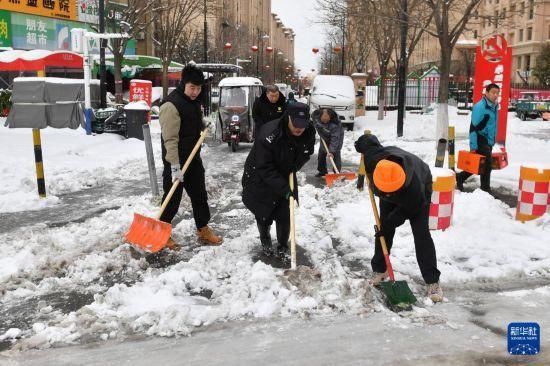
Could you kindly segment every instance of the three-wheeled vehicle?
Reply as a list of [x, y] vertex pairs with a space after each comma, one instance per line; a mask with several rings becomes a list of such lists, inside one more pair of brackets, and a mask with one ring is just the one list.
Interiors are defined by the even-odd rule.
[[235, 152], [240, 142], [254, 142], [254, 123], [252, 115], [252, 109], [255, 99], [261, 95], [263, 84], [259, 79], [251, 77], [229, 77], [221, 80], [219, 84], [219, 98], [218, 121], [217, 130], [221, 132], [221, 137], [223, 142], [227, 142], [232, 151]]

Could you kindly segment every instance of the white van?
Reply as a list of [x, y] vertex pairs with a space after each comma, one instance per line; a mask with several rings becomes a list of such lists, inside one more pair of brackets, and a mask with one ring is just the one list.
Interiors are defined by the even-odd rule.
[[310, 92], [309, 103], [311, 113], [316, 110], [323, 107], [332, 108], [338, 115], [343, 125], [349, 130], [353, 130], [354, 124], [356, 104], [355, 91], [353, 80], [349, 76], [329, 75], [319, 75], [314, 78]]
[[276, 83], [273, 85], [276, 85], [279, 89], [279, 90], [287, 99], [288, 95], [289, 89], [287, 84], [281, 83]]

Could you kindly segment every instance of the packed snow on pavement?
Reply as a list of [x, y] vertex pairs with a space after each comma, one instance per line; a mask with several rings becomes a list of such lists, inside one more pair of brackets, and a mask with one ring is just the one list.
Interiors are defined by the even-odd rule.
[[[453, 302], [461, 302], [460, 289], [479, 291], [490, 287], [497, 290], [499, 301], [521, 297], [534, 308], [544, 307], [550, 300], [550, 215], [525, 223], [514, 221], [515, 210], [484, 192], [456, 193], [452, 227], [444, 231], [433, 231], [443, 289], [449, 294], [443, 304], [434, 305], [425, 295], [425, 289], [417, 264], [410, 227], [407, 223], [397, 230], [392, 251], [392, 262], [398, 279], [407, 280], [419, 301], [412, 311], [397, 316], [385, 307], [382, 296], [367, 283], [374, 246], [373, 228], [374, 222], [367, 193], [358, 191], [352, 181], [330, 189], [311, 177], [315, 172], [316, 153], [305, 172], [299, 172], [300, 206], [296, 211], [297, 241], [321, 276], [288, 277], [283, 271], [255, 260], [260, 245], [255, 220], [240, 201], [240, 176], [250, 145], [244, 144], [237, 153], [210, 139], [202, 150], [210, 202], [214, 210], [213, 227], [223, 234], [225, 241], [221, 247], [200, 247], [195, 243], [194, 226], [189, 204], [184, 197], [174, 235], [184, 248], [180, 254], [163, 253], [156, 262], [143, 257], [122, 240], [135, 212], [152, 217], [158, 209], [148, 193], [118, 197], [105, 192], [104, 200], [118, 203], [119, 207], [82, 221], [51, 227], [38, 222], [0, 234], [0, 343], [10, 352], [112, 339], [119, 340], [135, 335], [168, 337], [192, 335], [196, 330], [225, 322], [251, 320], [276, 322], [358, 316], [376, 319], [391, 328], [414, 328], [461, 329], [469, 320], [455, 316]], [[57, 207], [63, 194], [99, 186], [106, 181], [148, 180], [145, 150], [142, 142], [113, 135], [86, 136], [82, 130], [42, 130], [42, 138], [48, 199], [38, 199], [36, 191], [31, 130], [10, 130], [0, 126], [0, 171], [3, 183], [0, 189], [0, 219], [11, 213]], [[368, 112], [367, 117], [358, 119], [354, 132], [347, 132], [342, 153], [345, 168], [356, 169], [359, 158], [352, 143], [368, 128], [379, 137], [382, 144], [394, 144], [418, 155], [432, 167], [435, 160], [434, 128], [436, 116], [407, 114], [403, 139], [395, 139], [396, 112], [389, 112], [385, 121], [376, 121], [376, 112]], [[539, 121], [522, 122], [510, 113], [507, 147], [510, 165], [506, 169], [493, 172], [492, 188], [517, 192], [520, 166], [524, 163], [550, 164], [550, 124]], [[469, 116], [458, 115], [452, 107], [449, 114], [457, 130], [456, 151], [467, 148]], [[158, 175], [162, 167], [160, 156], [160, 129], [156, 121], [151, 127]], [[77, 302], [73, 307], [54, 301], [58, 297]], [[543, 339], [548, 339], [550, 331], [542, 326]], [[503, 319], [500, 328], [517, 319]]]

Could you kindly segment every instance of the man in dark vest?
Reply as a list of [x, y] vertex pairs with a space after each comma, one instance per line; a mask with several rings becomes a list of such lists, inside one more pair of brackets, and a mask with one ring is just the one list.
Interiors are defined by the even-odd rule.
[[[161, 143], [162, 147], [164, 200], [171, 188], [174, 180], [179, 177], [181, 182], [178, 186], [159, 220], [170, 224], [178, 211], [184, 188], [191, 201], [199, 241], [205, 245], [218, 245], [222, 243], [222, 238], [214, 233], [208, 225], [211, 216], [207, 200], [208, 200], [205, 183], [205, 172], [200, 155], [200, 148], [197, 152], [183, 177], [181, 177], [181, 170], [199, 138], [201, 132], [204, 128], [200, 101], [198, 98], [204, 82], [204, 74], [195, 66], [190, 64], [183, 69], [181, 82], [173, 92], [169, 94], [160, 107]], [[176, 245], [171, 237], [168, 247], [172, 247]]]

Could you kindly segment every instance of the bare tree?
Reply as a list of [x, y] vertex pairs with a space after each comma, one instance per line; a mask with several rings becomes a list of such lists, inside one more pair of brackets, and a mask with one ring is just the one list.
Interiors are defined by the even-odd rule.
[[436, 140], [443, 138], [447, 138], [449, 122], [448, 115], [449, 81], [450, 77], [451, 57], [454, 47], [462, 34], [471, 18], [476, 14], [474, 13], [482, 0], [424, 0], [426, 5], [433, 11], [433, 24], [435, 29], [427, 29], [426, 31], [438, 39], [440, 47], [440, 60], [439, 64], [440, 78], [440, 82], [438, 96], [438, 107], [436, 133]]
[[202, 59], [204, 50], [204, 35], [202, 30], [190, 30], [183, 33], [178, 42], [174, 58], [175, 61], [185, 64], [191, 61], [196, 61]]
[[127, 33], [129, 38], [112, 39], [107, 46], [113, 55], [115, 88], [116, 103], [122, 103], [122, 97], [123, 93], [122, 84], [122, 73], [121, 75], [122, 62], [129, 39], [135, 38], [140, 32], [145, 32], [147, 28], [155, 18], [155, 15], [159, 8], [157, 3], [143, 0], [128, 0], [127, 6], [122, 5], [111, 1], [106, 1], [106, 6], [108, 10], [107, 19], [112, 19], [112, 21], [107, 23], [107, 31], [114, 32], [121, 32], [120, 24], [125, 24]]
[[363, 0], [360, 5], [359, 11], [365, 14], [372, 14], [377, 16], [368, 17], [371, 25], [371, 31], [368, 38], [374, 49], [378, 61], [380, 82], [378, 89], [378, 120], [384, 119], [384, 109], [386, 94], [386, 80], [388, 72], [388, 67], [392, 57], [392, 53], [395, 49], [399, 36], [398, 29], [393, 22], [388, 21], [388, 19], [395, 19], [394, 14], [395, 4], [392, 3], [396, 0], [383, 1], [373, 0]]
[[163, 95], [167, 95], [168, 83], [168, 69], [176, 51], [176, 48], [183, 36], [193, 31], [189, 24], [203, 13], [203, 2], [195, 0], [159, 0], [158, 2], [165, 10], [159, 12], [154, 22], [154, 31], [153, 38], [156, 55], [161, 59], [162, 67], [162, 77]]

